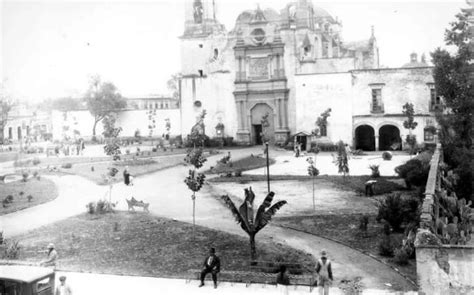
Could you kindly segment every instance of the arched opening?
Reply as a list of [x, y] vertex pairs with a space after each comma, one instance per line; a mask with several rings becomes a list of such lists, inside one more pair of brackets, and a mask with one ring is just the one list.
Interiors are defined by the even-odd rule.
[[[273, 112], [272, 108], [268, 105], [264, 103], [259, 103], [254, 106], [251, 110], [251, 119], [252, 131], [251, 129], [252, 142], [255, 144], [261, 144], [265, 141], [274, 142], [274, 131]], [[262, 121], [266, 118], [265, 122]]]
[[401, 150], [402, 146], [401, 145], [400, 131], [399, 130], [396, 126], [390, 125], [383, 125], [379, 130], [379, 150], [383, 151], [386, 150]]
[[355, 140], [356, 138], [355, 148], [358, 149], [366, 151], [375, 151], [375, 134], [374, 130], [371, 126], [367, 125], [360, 125], [362, 126], [358, 126], [355, 130]]

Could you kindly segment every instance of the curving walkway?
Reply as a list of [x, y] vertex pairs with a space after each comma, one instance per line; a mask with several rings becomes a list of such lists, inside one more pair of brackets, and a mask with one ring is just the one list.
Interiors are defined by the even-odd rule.
[[[270, 225], [261, 231], [257, 237], [257, 242], [264, 240], [272, 240], [307, 252], [318, 258], [321, 249], [326, 249], [330, 258], [333, 262], [334, 274], [337, 281], [344, 279], [353, 279], [357, 277], [362, 277], [362, 282], [367, 289], [392, 289], [385, 284], [390, 283], [395, 290], [412, 290], [412, 286], [404, 278], [389, 267], [353, 249], [319, 237]], [[109, 187], [99, 186], [83, 178], [76, 176], [49, 177], [58, 184], [59, 197], [52, 202], [0, 217], [0, 228], [4, 229], [6, 236], [17, 235], [44, 225], [81, 213], [85, 212], [85, 205], [104, 196]], [[118, 201], [118, 209], [126, 210], [125, 198], [133, 195], [139, 200], [144, 200], [150, 203], [150, 210], [152, 214], [187, 222], [192, 222], [192, 208], [191, 193], [183, 182], [189, 168], [178, 166], [135, 179], [135, 187], [126, 187], [121, 183], [114, 186], [113, 190], [112, 201]], [[225, 208], [216, 198], [212, 188], [206, 187], [197, 193], [196, 210], [196, 224], [244, 236], [247, 236], [234, 221], [229, 210]], [[234, 159], [252, 152], [252, 149], [232, 151]], [[215, 161], [221, 158], [221, 154], [210, 157], [204, 168], [215, 165]], [[254, 148], [256, 153], [262, 148]]]

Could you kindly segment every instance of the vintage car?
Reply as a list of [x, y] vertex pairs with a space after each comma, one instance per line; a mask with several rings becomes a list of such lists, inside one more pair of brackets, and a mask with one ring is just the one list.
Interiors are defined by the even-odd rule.
[[55, 273], [53, 269], [43, 267], [20, 265], [0, 265], [0, 295], [53, 295], [55, 288]]

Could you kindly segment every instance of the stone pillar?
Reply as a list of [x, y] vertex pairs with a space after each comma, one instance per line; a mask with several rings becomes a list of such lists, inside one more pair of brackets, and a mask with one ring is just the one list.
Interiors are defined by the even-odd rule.
[[276, 101], [277, 108], [278, 120], [278, 128], [281, 129], [282, 127], [282, 109], [281, 102], [282, 104], [282, 99], [278, 98]]
[[375, 137], [375, 150], [378, 151], [379, 151], [379, 137], [377, 134]]

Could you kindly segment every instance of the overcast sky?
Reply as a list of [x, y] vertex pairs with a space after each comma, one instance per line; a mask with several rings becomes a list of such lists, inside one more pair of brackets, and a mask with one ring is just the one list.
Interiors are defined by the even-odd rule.
[[[88, 76], [99, 73], [104, 79], [114, 82], [124, 95], [167, 94], [166, 82], [172, 73], [180, 72], [180, 43], [178, 38], [184, 31], [184, 0], [136, 1], [45, 1], [24, 1], [0, 0], [0, 55], [0, 77], [11, 96], [18, 98], [27, 98], [35, 101], [46, 97], [79, 96], [87, 89]], [[326, 10], [333, 16], [342, 20], [343, 27], [342, 36], [345, 41], [367, 39], [370, 35], [370, 26], [374, 25], [379, 47], [381, 64], [390, 67], [398, 67], [409, 61], [410, 52], [426, 53], [427, 57], [434, 48], [444, 45], [443, 39], [444, 31], [462, 7], [466, 7], [465, 1], [458, 0], [442, 1], [366, 1], [334, 0], [330, 2], [312, 2], [317, 6]], [[255, 9], [258, 2], [262, 8], [271, 7], [279, 11], [290, 1], [276, 0], [214, 0], [218, 6], [217, 17], [229, 31], [234, 26], [235, 20], [240, 12], [247, 9]]]

